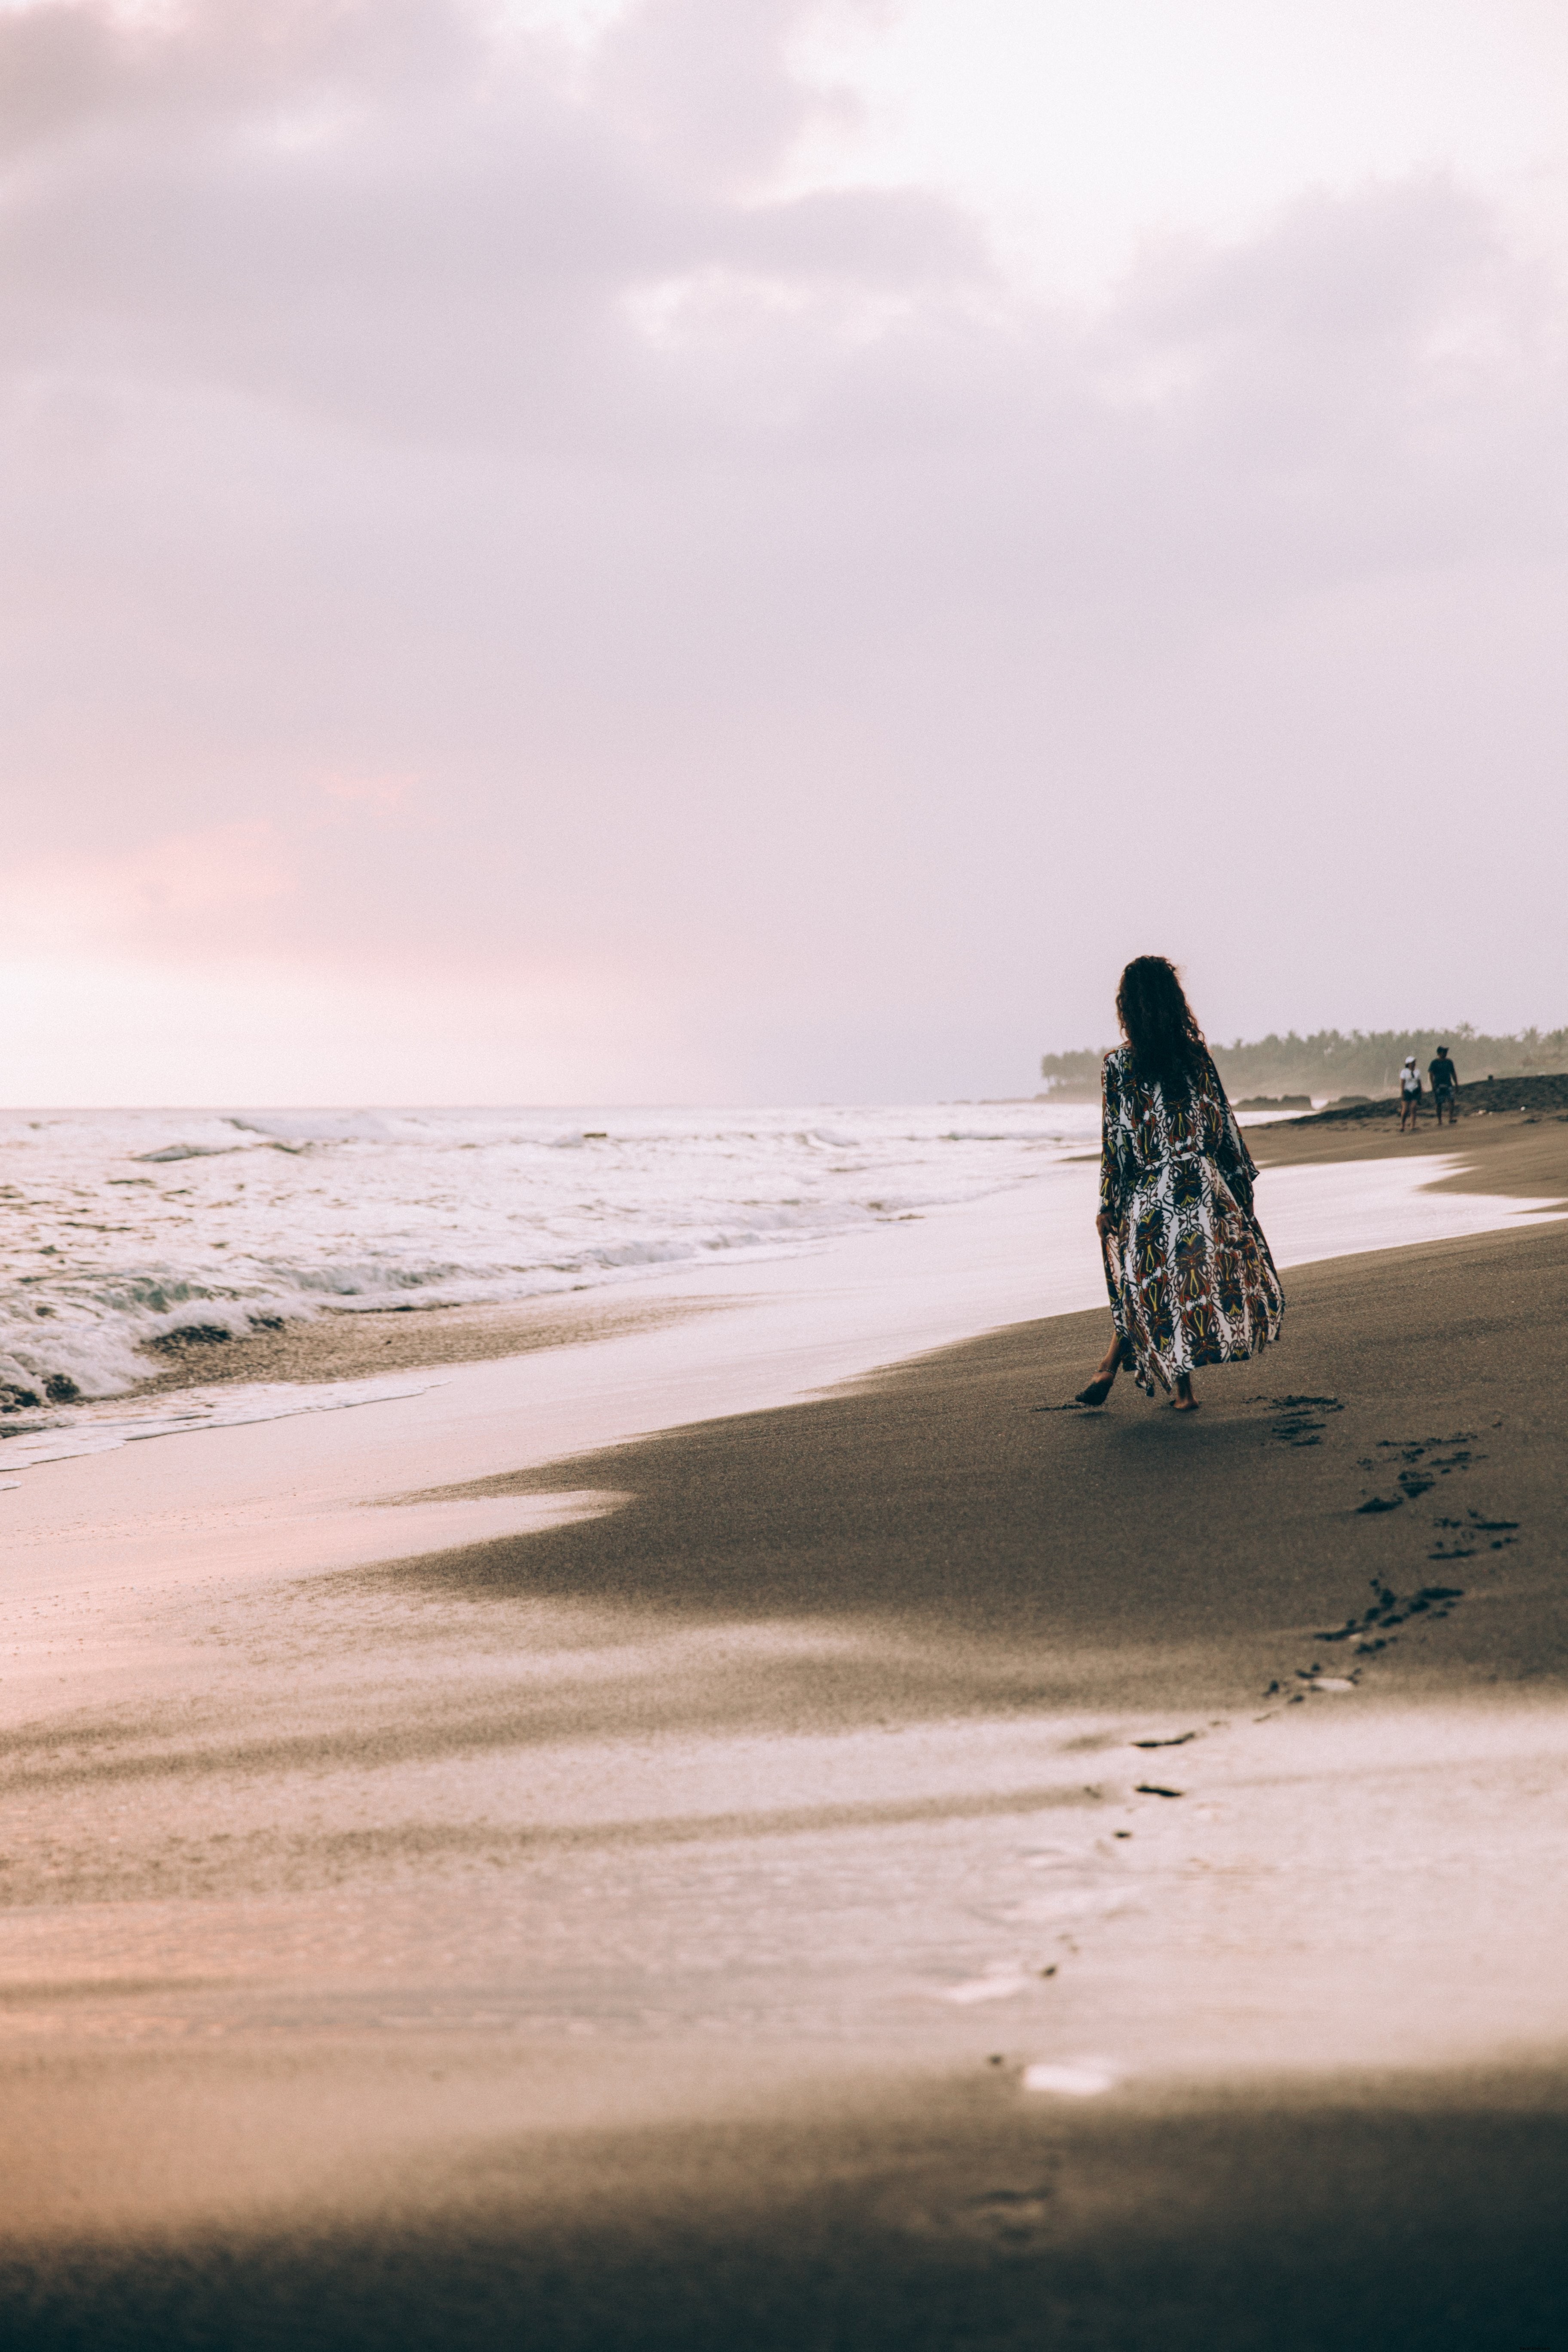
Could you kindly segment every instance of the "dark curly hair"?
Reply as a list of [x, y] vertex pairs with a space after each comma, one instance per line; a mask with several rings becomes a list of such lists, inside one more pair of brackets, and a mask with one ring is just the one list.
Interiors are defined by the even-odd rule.
[[1166, 958], [1144, 955], [1131, 961], [1122, 972], [1115, 1006], [1139, 1076], [1146, 1081], [1157, 1080], [1167, 1099], [1185, 1100], [1194, 1069], [1206, 1057], [1206, 1043], [1188, 1003], [1175, 968]]

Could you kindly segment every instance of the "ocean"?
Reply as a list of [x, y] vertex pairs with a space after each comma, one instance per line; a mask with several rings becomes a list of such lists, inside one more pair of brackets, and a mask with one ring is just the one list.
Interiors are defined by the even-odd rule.
[[[3, 1111], [0, 1124], [0, 1466], [123, 1440], [127, 1424], [101, 1406], [128, 1399], [167, 1363], [157, 1344], [177, 1337], [195, 1372], [201, 1345], [326, 1314], [376, 1314], [548, 1297], [713, 1263], [801, 1254], [847, 1233], [1033, 1183], [1098, 1139], [1098, 1105], [1027, 1103], [717, 1110], [700, 1108]], [[164, 1397], [133, 1414], [132, 1430], [150, 1435], [194, 1414]], [[232, 1396], [221, 1405], [226, 1420], [258, 1402]], [[354, 1401], [344, 1384], [316, 1405]]]

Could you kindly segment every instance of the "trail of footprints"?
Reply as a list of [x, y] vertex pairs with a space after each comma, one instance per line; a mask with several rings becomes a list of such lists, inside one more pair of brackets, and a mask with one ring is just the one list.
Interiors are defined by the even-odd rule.
[[[1337, 1627], [1318, 1631], [1311, 1638], [1319, 1644], [1342, 1646], [1346, 1672], [1331, 1676], [1320, 1659], [1294, 1672], [1294, 1685], [1276, 1678], [1263, 1694], [1265, 1699], [1304, 1705], [1310, 1691], [1349, 1691], [1357, 1685], [1364, 1661], [1373, 1661], [1397, 1641], [1400, 1628], [1442, 1622], [1465, 1596], [1464, 1587], [1431, 1582], [1405, 1596], [1380, 1577], [1371, 1579], [1372, 1604]], [[1463, 1430], [1446, 1436], [1382, 1440], [1356, 1466], [1383, 1483], [1392, 1472], [1394, 1492], [1372, 1495], [1352, 1509], [1385, 1527], [1394, 1515], [1487, 1457], [1474, 1450], [1478, 1433]], [[1003, 2251], [1030, 2252], [1048, 2240], [1055, 2221], [1057, 2183], [1047, 2179], [991, 2189], [973, 2199], [958, 2216], [955, 2226]], [[1520, 1521], [1488, 1517], [1471, 1507], [1461, 1517], [1451, 1514], [1433, 1517], [1427, 1559], [1446, 1563], [1501, 1551], [1520, 1538]], [[1296, 1447], [1319, 1445], [1342, 1402], [1335, 1396], [1295, 1394], [1253, 1401], [1271, 1407], [1270, 1433], [1276, 1441]], [[1130, 1745], [1142, 1751], [1181, 1748], [1205, 1736], [1195, 1728], [1136, 1740]], [[1133, 1785], [1137, 1795], [1175, 1801], [1186, 1792], [1167, 1783], [1143, 1780]], [[1071, 2071], [1037, 2067], [1023, 2073], [1025, 2086], [1031, 2087], [1031, 2075]], [[994, 2069], [1006, 2065], [1006, 2054], [994, 2052], [986, 2062]], [[1044, 1979], [1057, 1976], [1055, 1964], [1037, 1970]], [[1079, 2088], [1104, 2087], [1087, 2074]], [[1112, 1830], [1116, 1839], [1130, 1838], [1131, 1830]], [[1076, 1956], [1079, 1946], [1064, 1936], [1066, 1948]]]
[[[1294, 1672], [1293, 1681], [1271, 1680], [1264, 1699], [1305, 1705], [1309, 1693], [1352, 1690], [1368, 1663], [1394, 1644], [1402, 1628], [1444, 1622], [1465, 1595], [1464, 1587], [1431, 1582], [1405, 1596], [1381, 1577], [1373, 1577], [1371, 1605], [1339, 1626], [1317, 1631], [1312, 1641], [1342, 1649], [1345, 1672], [1331, 1675], [1320, 1658]], [[1392, 1474], [1393, 1492], [1374, 1494], [1352, 1509], [1381, 1527], [1410, 1525], [1394, 1516], [1487, 1456], [1476, 1451], [1477, 1432], [1462, 1431], [1441, 1436], [1380, 1440], [1356, 1467], [1383, 1485]], [[971, 2200], [959, 2216], [957, 2226], [1001, 2249], [1028, 2251], [1047, 2239], [1053, 2224], [1055, 2183], [1044, 2180], [991, 2189]], [[1520, 1522], [1489, 1517], [1471, 1507], [1463, 1514], [1433, 1517], [1428, 1560], [1444, 1563], [1501, 1551], [1520, 1538]], [[1318, 1446], [1343, 1403], [1334, 1395], [1294, 1394], [1252, 1400], [1271, 1408], [1270, 1433], [1275, 1441], [1295, 1447]], [[1180, 1749], [1205, 1736], [1199, 1729], [1131, 1741], [1137, 1751]], [[1144, 1780], [1132, 1785], [1138, 1796], [1174, 1801], [1187, 1792], [1171, 1783]], [[1071, 2070], [1036, 2067], [1022, 2073], [1026, 2089], [1034, 2074], [1064, 2074]], [[985, 2062], [994, 2069], [1008, 2064], [1006, 2053], [997, 2052]], [[1089, 2072], [1075, 2089], [1103, 2087]], [[1042, 1979], [1056, 1977], [1058, 1963], [1037, 1970]], [[1076, 1957], [1079, 1945], [1065, 1935], [1061, 1942]], [[1126, 1840], [1134, 1832], [1121, 1827], [1110, 1834]]]
[[[1356, 1516], [1384, 1517], [1417, 1501], [1445, 1479], [1488, 1457], [1472, 1451], [1478, 1433], [1463, 1430], [1446, 1436], [1378, 1440], [1373, 1455], [1360, 1459], [1357, 1467], [1382, 1479], [1392, 1470], [1394, 1492], [1373, 1494], [1355, 1507]], [[1370, 1660], [1397, 1640], [1397, 1629], [1416, 1621], [1440, 1622], [1465, 1596], [1464, 1587], [1434, 1583], [1405, 1596], [1377, 1576], [1371, 1580], [1373, 1604], [1338, 1627], [1318, 1631], [1313, 1640], [1325, 1644], [1346, 1644], [1349, 1657]], [[1489, 1517], [1472, 1507], [1462, 1517], [1435, 1517], [1429, 1559], [1445, 1563], [1500, 1551], [1519, 1539], [1520, 1521]], [[1329, 1418], [1344, 1408], [1333, 1396], [1290, 1395], [1262, 1400], [1273, 1408], [1272, 1436], [1296, 1447], [1321, 1444]], [[1353, 1685], [1363, 1669], [1354, 1665], [1343, 1676], [1329, 1677], [1318, 1659], [1310, 1667], [1295, 1669], [1296, 1690], [1276, 1678], [1263, 1694], [1268, 1699], [1289, 1695], [1289, 1703], [1300, 1703], [1310, 1688], [1343, 1690]]]

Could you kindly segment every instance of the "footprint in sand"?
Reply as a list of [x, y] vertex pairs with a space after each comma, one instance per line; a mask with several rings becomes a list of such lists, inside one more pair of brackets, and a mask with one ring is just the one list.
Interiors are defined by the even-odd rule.
[[1377, 1648], [1385, 1647], [1392, 1629], [1426, 1612], [1446, 1617], [1456, 1601], [1464, 1597], [1464, 1589], [1427, 1585], [1406, 1599], [1396, 1594], [1391, 1588], [1373, 1579], [1372, 1586], [1375, 1601], [1371, 1608], [1337, 1628], [1320, 1631], [1313, 1638], [1330, 1643], [1356, 1640], [1358, 1654], [1368, 1647], [1367, 1637], [1375, 1633], [1384, 1637], [1374, 1643]]
[[1344, 1410], [1340, 1400], [1332, 1396], [1292, 1395], [1267, 1400], [1279, 1417], [1271, 1423], [1270, 1433], [1277, 1439], [1297, 1447], [1320, 1444], [1326, 1416]]
[[[1321, 1643], [1354, 1643], [1353, 1655], [1370, 1659], [1393, 1645], [1398, 1637], [1396, 1629], [1420, 1619], [1436, 1623], [1447, 1618], [1465, 1593], [1465, 1588], [1426, 1585], [1409, 1596], [1401, 1596], [1379, 1579], [1370, 1580], [1374, 1601], [1368, 1609], [1334, 1628], [1318, 1630], [1311, 1638]], [[1289, 1703], [1299, 1703], [1312, 1691], [1342, 1695], [1358, 1687], [1360, 1668], [1346, 1676], [1327, 1676], [1316, 1660], [1308, 1669], [1296, 1669], [1294, 1678], [1303, 1688], [1289, 1695]], [[1286, 1696], [1286, 1685], [1277, 1677], [1261, 1694], [1266, 1699]]]
[[[1489, 1549], [1496, 1551], [1519, 1541], [1521, 1523], [1504, 1519], [1487, 1519], [1472, 1509], [1468, 1516], [1468, 1525], [1465, 1532], [1491, 1537]], [[1443, 1522], [1447, 1525], [1456, 1523]]]
[[[1374, 1451], [1397, 1455], [1405, 1466], [1395, 1476], [1399, 1492], [1392, 1496], [1374, 1496], [1356, 1507], [1359, 1515], [1373, 1515], [1388, 1512], [1430, 1490], [1439, 1478], [1469, 1467], [1474, 1460], [1486, 1458], [1472, 1454], [1468, 1444], [1476, 1433], [1461, 1432], [1447, 1436], [1376, 1441]], [[1369, 1471], [1379, 1467], [1373, 1459], [1363, 1459], [1358, 1466]]]

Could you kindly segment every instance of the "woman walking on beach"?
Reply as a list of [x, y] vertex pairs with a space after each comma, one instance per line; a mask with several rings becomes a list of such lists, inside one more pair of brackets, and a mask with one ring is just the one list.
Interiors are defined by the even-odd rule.
[[1173, 1389], [1175, 1411], [1196, 1410], [1190, 1376], [1196, 1366], [1243, 1360], [1279, 1336], [1284, 1303], [1279, 1279], [1252, 1208], [1255, 1167], [1175, 970], [1162, 957], [1141, 957], [1126, 966], [1115, 1002], [1125, 1043], [1106, 1056], [1102, 1075], [1102, 1151], [1098, 1219], [1116, 1335], [1094, 1381], [1076, 1401], [1103, 1404], [1121, 1364], [1127, 1363], [1148, 1393]]

